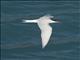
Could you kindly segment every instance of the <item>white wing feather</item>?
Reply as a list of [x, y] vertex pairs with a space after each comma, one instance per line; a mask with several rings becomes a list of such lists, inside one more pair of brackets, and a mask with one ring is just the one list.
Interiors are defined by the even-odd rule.
[[40, 22], [39, 24], [38, 22], [39, 29], [40, 27], [41, 32], [42, 44], [42, 48], [44, 48], [47, 44], [49, 41], [50, 37], [52, 33], [52, 28], [48, 25], [50, 24], [44, 24]]
[[44, 48], [47, 44], [48, 43], [52, 32], [51, 29], [47, 29], [47, 30], [41, 32], [42, 44], [42, 48]]

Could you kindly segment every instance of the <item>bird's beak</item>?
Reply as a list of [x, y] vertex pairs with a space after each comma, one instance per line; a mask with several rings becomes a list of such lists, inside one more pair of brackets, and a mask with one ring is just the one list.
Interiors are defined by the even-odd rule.
[[53, 19], [52, 23], [62, 23], [58, 20], [60, 19]]
[[60, 21], [55, 21], [55, 23], [60, 23]]
[[53, 21], [50, 23], [61, 23], [58, 21]]

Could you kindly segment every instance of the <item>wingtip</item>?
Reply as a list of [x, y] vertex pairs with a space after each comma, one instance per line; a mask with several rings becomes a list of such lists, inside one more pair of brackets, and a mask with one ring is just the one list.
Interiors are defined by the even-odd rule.
[[24, 20], [23, 18], [22, 23], [27, 23], [27, 20]]
[[42, 46], [43, 50], [45, 47]]
[[42, 45], [43, 50], [44, 48], [46, 47]]

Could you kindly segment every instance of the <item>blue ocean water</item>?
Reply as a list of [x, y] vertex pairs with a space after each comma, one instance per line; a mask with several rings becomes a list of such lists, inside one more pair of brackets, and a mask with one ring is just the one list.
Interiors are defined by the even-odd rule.
[[[79, 45], [80, 39], [80, 16], [79, 18], [80, 12], [80, 2], [78, 1], [1, 1], [1, 60], [79, 60], [80, 58], [80, 43]], [[24, 19], [35, 19], [47, 14], [50, 14], [54, 16], [62, 23], [58, 24], [49, 24], [52, 26], [53, 30], [53, 32], [49, 42], [47, 46], [43, 49], [42, 50], [41, 45], [40, 31], [39, 26], [38, 28], [37, 24], [23, 24], [22, 21]]]

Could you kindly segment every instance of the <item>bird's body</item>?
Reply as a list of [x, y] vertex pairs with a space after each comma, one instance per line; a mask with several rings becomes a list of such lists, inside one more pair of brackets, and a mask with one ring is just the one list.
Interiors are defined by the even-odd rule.
[[53, 21], [50, 19], [54, 17], [52, 16], [44, 16], [42, 17], [38, 18], [40, 19], [30, 20], [24, 20], [24, 23], [37, 23], [41, 31], [41, 35], [42, 47], [43, 48], [46, 46], [49, 40], [52, 33], [52, 27], [48, 24], [51, 23], [59, 23], [57, 21]]

